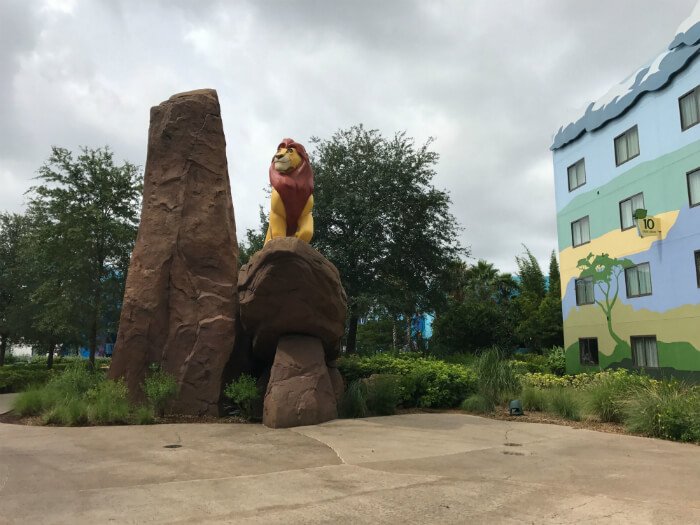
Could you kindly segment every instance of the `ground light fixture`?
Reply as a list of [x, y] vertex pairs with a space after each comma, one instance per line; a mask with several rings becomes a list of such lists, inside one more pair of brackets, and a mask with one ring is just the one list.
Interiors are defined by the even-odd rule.
[[520, 400], [512, 400], [509, 404], [509, 413], [512, 417], [513, 415], [517, 416], [521, 416], [524, 415], [523, 409], [522, 408], [522, 404]]

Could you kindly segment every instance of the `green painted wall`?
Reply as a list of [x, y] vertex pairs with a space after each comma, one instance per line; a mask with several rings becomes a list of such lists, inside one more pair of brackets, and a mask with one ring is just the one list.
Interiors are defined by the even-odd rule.
[[557, 214], [558, 229], [558, 239], [560, 251], [572, 245], [571, 223], [586, 215], [590, 216], [590, 235], [593, 239], [620, 227], [619, 210], [619, 202], [640, 192], [644, 193], [645, 206], [651, 215], [679, 209], [688, 206], [688, 198], [686, 173], [695, 169], [700, 165], [700, 140], [674, 152], [641, 164], [621, 174], [607, 184], [594, 188], [578, 196]]

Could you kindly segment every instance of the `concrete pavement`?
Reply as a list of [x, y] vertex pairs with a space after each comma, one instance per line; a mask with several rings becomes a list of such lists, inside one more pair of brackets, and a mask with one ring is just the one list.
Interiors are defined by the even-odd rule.
[[548, 425], [499, 421], [458, 414], [416, 414], [359, 420], [340, 420], [317, 426], [275, 431], [256, 425], [206, 424], [76, 428], [26, 427], [0, 424], [0, 523], [393, 523], [700, 523], [700, 446], [683, 444]]
[[0, 415], [10, 411], [12, 407], [14, 400], [19, 394], [13, 393], [8, 394], [0, 394]]

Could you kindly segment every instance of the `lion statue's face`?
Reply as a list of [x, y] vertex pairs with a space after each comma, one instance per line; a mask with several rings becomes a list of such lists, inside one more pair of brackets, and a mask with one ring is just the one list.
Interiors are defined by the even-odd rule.
[[280, 173], [287, 173], [294, 170], [302, 164], [302, 158], [294, 147], [280, 147], [277, 151], [274, 157], [274, 168]]

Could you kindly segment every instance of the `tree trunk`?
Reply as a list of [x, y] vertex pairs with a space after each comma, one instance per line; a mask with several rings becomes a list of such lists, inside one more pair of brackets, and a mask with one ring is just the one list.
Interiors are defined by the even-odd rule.
[[397, 329], [396, 318], [392, 316], [392, 349], [395, 353], [397, 346], [397, 339], [398, 337], [397, 333]]
[[48, 347], [47, 368], [47, 369], [51, 369], [53, 365], [54, 357], [55, 344], [51, 343], [50, 343]]
[[4, 366], [8, 338], [7, 334], [0, 334], [0, 366]]
[[94, 318], [91, 326], [89, 346], [89, 361], [91, 369], [95, 369], [95, 358], [97, 346], [97, 320], [98, 319]]
[[356, 353], [356, 345], [357, 327], [359, 319], [356, 306], [352, 305], [350, 308], [350, 313], [346, 351], [347, 354], [352, 354]]

